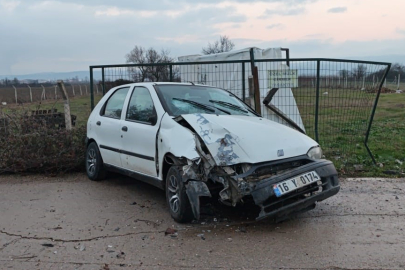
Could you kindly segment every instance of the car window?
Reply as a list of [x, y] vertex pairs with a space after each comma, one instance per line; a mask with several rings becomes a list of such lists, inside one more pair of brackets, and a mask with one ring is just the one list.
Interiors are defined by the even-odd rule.
[[103, 108], [102, 114], [101, 115], [108, 117], [120, 119], [125, 99], [127, 95], [129, 88], [130, 87], [124, 87], [126, 88], [121, 88], [115, 91], [110, 97]]
[[126, 120], [137, 121], [152, 124], [154, 125], [156, 122], [156, 112], [154, 106], [153, 101], [148, 89], [143, 87], [136, 87], [133, 92], [129, 102], [126, 116]]

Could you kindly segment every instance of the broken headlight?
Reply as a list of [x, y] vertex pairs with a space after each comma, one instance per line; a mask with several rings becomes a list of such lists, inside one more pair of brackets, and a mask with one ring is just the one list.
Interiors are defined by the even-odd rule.
[[322, 150], [320, 146], [315, 146], [317, 147], [312, 147], [307, 153], [307, 154], [309, 158], [317, 160], [317, 159], [321, 159], [322, 157]]

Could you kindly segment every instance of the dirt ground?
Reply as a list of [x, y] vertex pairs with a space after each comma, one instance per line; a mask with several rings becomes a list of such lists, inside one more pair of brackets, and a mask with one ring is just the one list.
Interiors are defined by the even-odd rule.
[[[0, 269], [187, 269], [191, 268], [200, 269], [405, 269], [405, 179], [342, 179], [342, 189], [338, 195], [318, 204], [316, 209], [278, 224], [267, 220], [254, 222], [246, 209], [232, 209], [222, 208], [212, 215], [206, 214], [198, 223], [186, 224], [176, 224], [169, 215], [163, 191], [143, 183], [116, 175], [102, 182], [90, 182], [83, 173], [60, 177], [30, 176], [0, 176]], [[164, 235], [168, 227], [178, 231], [173, 234]]]

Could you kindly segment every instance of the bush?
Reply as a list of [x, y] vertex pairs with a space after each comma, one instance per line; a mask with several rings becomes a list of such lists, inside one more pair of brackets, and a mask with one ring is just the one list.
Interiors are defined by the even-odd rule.
[[53, 173], [61, 173], [69, 171], [84, 170], [86, 126], [76, 127], [70, 131], [47, 124], [43, 119], [39, 120], [27, 114], [15, 114], [0, 116], [6, 119], [8, 123], [6, 131], [3, 129], [0, 134], [0, 173], [9, 172], [13, 173], [22, 172]]

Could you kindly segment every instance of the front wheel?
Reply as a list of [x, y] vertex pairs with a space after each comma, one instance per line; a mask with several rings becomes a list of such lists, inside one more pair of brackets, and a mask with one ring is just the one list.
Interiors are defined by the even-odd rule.
[[167, 201], [169, 208], [170, 213], [173, 219], [177, 222], [182, 223], [186, 223], [192, 221], [194, 217], [191, 207], [182, 178], [182, 172], [181, 167], [177, 166], [172, 166], [169, 170], [166, 177], [166, 195]]
[[86, 153], [86, 171], [89, 179], [95, 181], [99, 181], [105, 178], [106, 172], [103, 166], [103, 163], [99, 149], [96, 143], [92, 142], [88, 145]]

